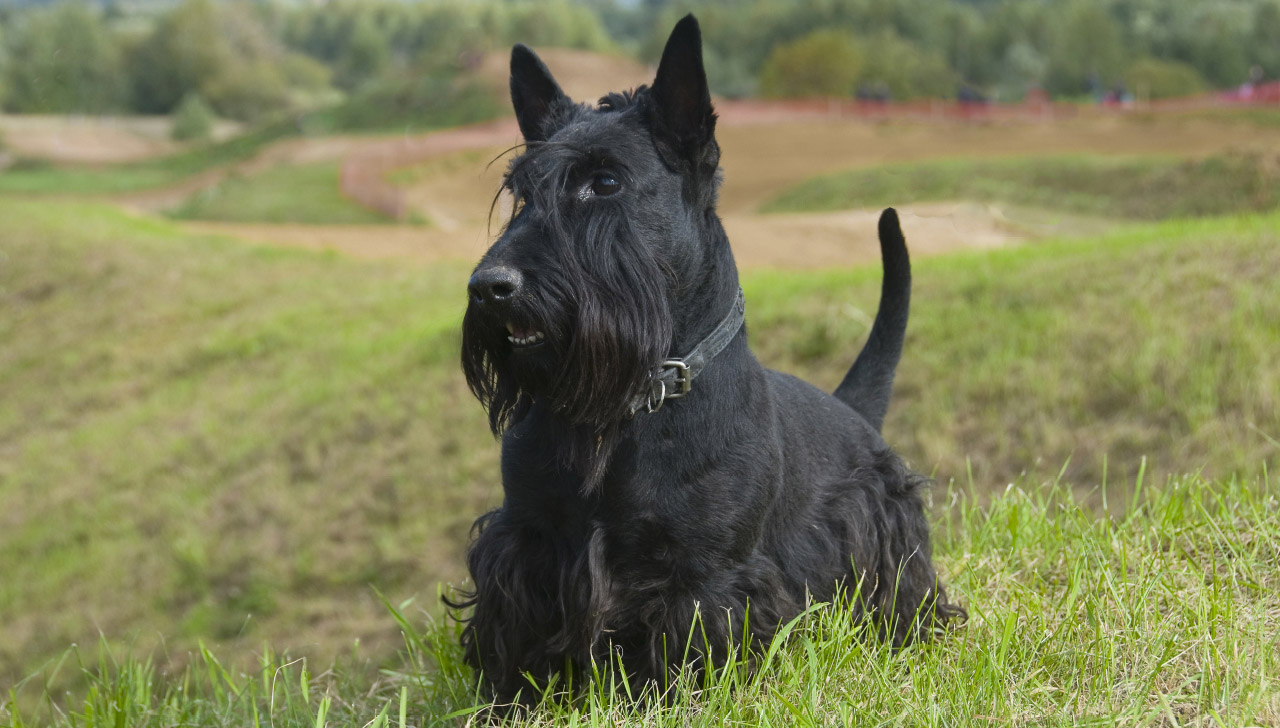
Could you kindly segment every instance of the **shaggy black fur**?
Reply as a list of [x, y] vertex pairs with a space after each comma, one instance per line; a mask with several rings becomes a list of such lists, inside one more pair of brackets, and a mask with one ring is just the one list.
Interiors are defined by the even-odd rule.
[[[920, 496], [927, 480], [907, 469], [879, 435], [907, 320], [911, 269], [895, 213], [888, 209], [879, 224], [885, 273], [881, 304], [869, 341], [834, 397], [788, 375], [764, 369], [748, 349], [745, 326], [696, 379], [689, 395], [632, 417], [628, 406], [664, 359], [685, 355], [712, 331], [736, 302], [739, 274], [715, 208], [719, 157], [697, 23], [690, 15], [675, 26], [652, 87], [606, 96], [595, 109], [569, 101], [535, 53], [518, 44], [511, 55], [511, 93], [527, 149], [511, 163], [504, 185], [518, 202], [506, 229], [474, 271], [463, 329], [463, 369], [502, 443], [503, 505], [478, 519], [468, 561], [475, 589], [452, 607], [471, 610], [462, 635], [466, 656], [498, 701], [531, 701], [553, 674], [577, 679], [620, 664], [637, 687], [661, 682], [685, 664], [721, 660], [749, 634], [764, 641], [812, 599], [852, 598], [895, 645], [925, 637], [964, 611], [948, 603], [931, 564], [929, 534]], [[701, 620], [694, 643], [687, 645], [695, 615]]]

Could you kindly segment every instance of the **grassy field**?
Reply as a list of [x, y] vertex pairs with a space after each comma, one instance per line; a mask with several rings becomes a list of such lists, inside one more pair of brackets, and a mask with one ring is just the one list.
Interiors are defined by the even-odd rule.
[[298, 133], [296, 124], [289, 119], [258, 128], [225, 141], [198, 146], [175, 154], [143, 161], [108, 165], [59, 165], [40, 160], [22, 160], [0, 172], [0, 193], [15, 193], [35, 195], [91, 195], [124, 193], [173, 185], [201, 172], [220, 166], [245, 160], [253, 156], [267, 144]]
[[[1100, 518], [1060, 487], [1011, 488], [982, 507], [955, 490], [946, 494], [955, 516], [938, 538], [938, 559], [971, 616], [969, 622], [935, 642], [895, 653], [870, 636], [842, 604], [818, 604], [762, 646], [763, 657], [753, 665], [739, 660], [719, 672], [677, 681], [670, 702], [633, 702], [598, 685], [572, 703], [549, 693], [522, 726], [776, 726], [881, 725], [986, 726], [990, 724], [1212, 726], [1280, 724], [1280, 639], [1274, 625], [1280, 616], [1280, 505], [1269, 482], [1207, 481], [1189, 476], [1144, 489], [1135, 480], [1122, 518]], [[202, 647], [187, 668], [166, 676], [152, 661], [86, 649], [65, 654], [57, 669], [84, 678], [86, 698], [56, 708], [41, 699], [41, 683], [20, 684], [0, 713], [11, 725], [172, 726], [471, 725], [489, 712], [460, 661], [455, 624], [437, 620], [424, 623], [400, 607], [388, 609], [404, 630], [405, 649], [382, 671], [349, 659], [331, 670], [267, 651], [253, 670], [230, 669]], [[32, 697], [30, 710], [17, 709], [19, 697]]]
[[[414, 598], [413, 623], [437, 612], [436, 583], [459, 579], [468, 523], [497, 497], [497, 449], [457, 370], [457, 334], [468, 264], [377, 264], [184, 234], [173, 223], [129, 216], [107, 206], [0, 199], [2, 235], [0, 346], [0, 530], [0, 688], [38, 671], [73, 643], [91, 646], [100, 632], [120, 654], [158, 652], [154, 670], [179, 675], [197, 639], [204, 639], [229, 667], [250, 664], [264, 642], [325, 667], [335, 655], [353, 653], [379, 664], [395, 648], [398, 628], [370, 587], [397, 603]], [[958, 515], [944, 488], [954, 480], [967, 494], [966, 516], [1013, 528], [1063, 507], [996, 498], [988, 512], [977, 507], [1015, 481], [1029, 491], [1055, 477], [1096, 509], [1102, 484], [1123, 500], [1146, 457], [1146, 482], [1162, 485], [1167, 475], [1200, 472], [1210, 483], [1187, 486], [1195, 494], [1232, 493], [1234, 479], [1253, 484], [1280, 452], [1280, 342], [1280, 214], [1132, 226], [1107, 237], [918, 260], [912, 325], [885, 436], [904, 456], [944, 484], [936, 502], [939, 522]], [[753, 345], [764, 362], [832, 388], [856, 352], [878, 299], [879, 270], [869, 268], [815, 273], [753, 271], [744, 280]], [[1059, 577], [1033, 563], [1005, 567], [1024, 552], [975, 541], [957, 526], [946, 546], [945, 571], [969, 602], [993, 609], [1034, 577], [1059, 590], [1072, 579], [1108, 589], [1103, 561], [1078, 562], [1045, 545], [1057, 568], [1088, 569]], [[1204, 516], [1188, 531], [1208, 540], [1218, 526], [1248, 549], [1275, 543], [1275, 521], [1244, 515], [1229, 525]], [[1062, 675], [1031, 664], [1006, 716], [1032, 715], [1059, 700], [1044, 690]], [[1226, 677], [1214, 671], [1196, 683], [1159, 683], [1166, 695], [1196, 691], [1199, 708], [1274, 697], [1218, 691]], [[1093, 634], [1090, 642], [1062, 642], [1051, 660], [1096, 658], [1143, 646]], [[1208, 614], [1275, 610], [1246, 590], [1214, 593]], [[1156, 698], [1137, 693], [1081, 703], [1079, 717], [1111, 714], [1104, 700], [1146, 711]], [[1257, 584], [1275, 583], [1275, 549], [1229, 567], [1252, 570]], [[975, 626], [957, 660], [1027, 645], [988, 641]], [[353, 669], [362, 696], [401, 684]], [[775, 709], [814, 695], [770, 690], [759, 695]], [[990, 630], [1029, 634], [1012, 609]], [[80, 679], [67, 665], [49, 682], [56, 693]], [[1197, 648], [1232, 651], [1200, 633], [1187, 633]], [[1154, 539], [1147, 521], [1138, 520], [1123, 538]], [[898, 662], [886, 662], [880, 681], [906, 681]], [[1196, 518], [1197, 496], [1183, 498], [1187, 518]], [[448, 706], [466, 707], [457, 686]], [[851, 705], [885, 706], [866, 695]], [[1228, 669], [1251, 665], [1231, 656]], [[1186, 657], [1175, 640], [1168, 655]]]
[[1280, 206], [1280, 158], [1274, 153], [1255, 152], [1217, 155], [1193, 161], [1174, 157], [1126, 157], [1064, 156], [942, 160], [859, 169], [817, 177], [790, 188], [763, 206], [765, 212], [820, 211], [908, 204], [912, 202], [960, 199], [1021, 204], [1099, 216], [1151, 220], [1270, 211]]
[[168, 214], [175, 218], [232, 222], [297, 223], [308, 224], [371, 224], [396, 222], [344, 197], [339, 188], [339, 165], [336, 161], [293, 165], [278, 165], [251, 175], [232, 175], [196, 193]]
[[[454, 377], [458, 269], [413, 270], [357, 265], [329, 256], [247, 247], [223, 240], [184, 236], [168, 223], [130, 218], [107, 207], [1, 202], [6, 260], [0, 272], [8, 315], [0, 323], [0, 378], [5, 406], [0, 409], [0, 561], [7, 565], [0, 587], [0, 659], [6, 679], [29, 669], [29, 660], [85, 639], [93, 624], [115, 638], [154, 644], [158, 636], [184, 643], [195, 635], [254, 643], [269, 634], [290, 645], [321, 645], [327, 653], [361, 635], [372, 642], [393, 633], [366, 585], [371, 582], [400, 597], [453, 575], [469, 518], [489, 501], [493, 458], [479, 413]], [[57, 610], [70, 599], [82, 609]], [[342, 624], [341, 638], [326, 631]]]

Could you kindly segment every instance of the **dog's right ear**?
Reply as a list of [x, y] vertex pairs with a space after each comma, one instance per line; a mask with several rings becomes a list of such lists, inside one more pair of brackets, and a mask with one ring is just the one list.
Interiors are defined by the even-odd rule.
[[560, 88], [545, 65], [531, 49], [521, 43], [513, 47], [510, 66], [510, 86], [512, 101], [520, 129], [527, 142], [545, 141], [552, 133], [548, 127], [556, 107], [573, 103]]

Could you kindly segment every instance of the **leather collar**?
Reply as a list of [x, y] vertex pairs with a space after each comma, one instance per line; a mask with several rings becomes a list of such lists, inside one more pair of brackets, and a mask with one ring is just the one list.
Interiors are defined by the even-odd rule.
[[740, 288], [733, 307], [717, 326], [684, 357], [665, 360], [651, 372], [648, 392], [643, 392], [633, 399], [630, 405], [631, 417], [643, 410], [651, 413], [657, 411], [666, 400], [684, 398], [691, 390], [692, 382], [711, 360], [725, 349], [737, 334], [745, 320], [745, 296]]

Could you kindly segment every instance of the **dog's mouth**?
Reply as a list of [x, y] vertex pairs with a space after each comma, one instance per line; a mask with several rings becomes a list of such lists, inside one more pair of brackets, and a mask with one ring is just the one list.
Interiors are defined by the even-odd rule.
[[509, 334], [506, 339], [518, 350], [534, 348], [543, 345], [547, 339], [545, 333], [532, 327], [518, 326], [511, 322], [507, 322], [506, 327]]

